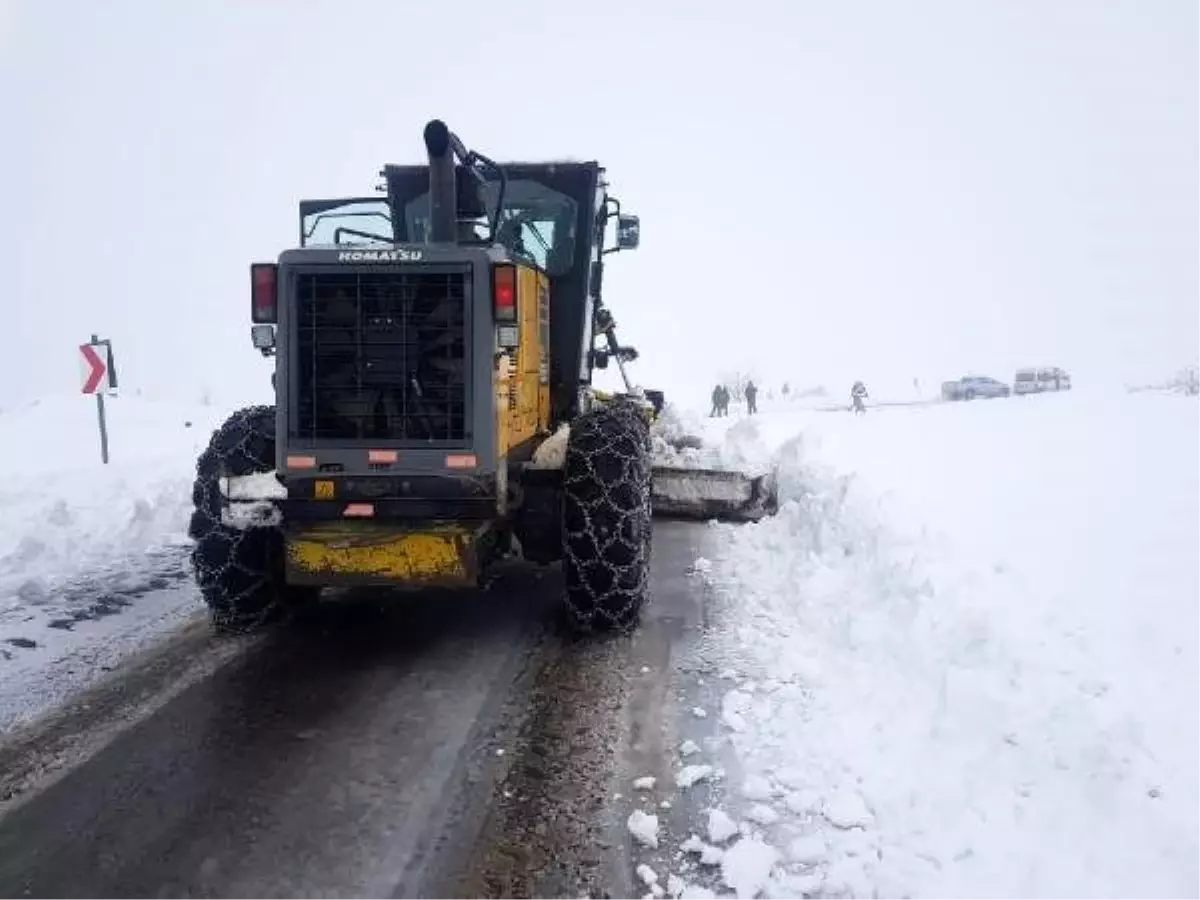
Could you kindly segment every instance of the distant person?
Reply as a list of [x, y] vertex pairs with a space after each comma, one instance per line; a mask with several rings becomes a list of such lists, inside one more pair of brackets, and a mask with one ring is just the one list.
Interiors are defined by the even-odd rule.
[[714, 387], [711, 395], [712, 407], [709, 417], [716, 417], [720, 415], [721, 411], [721, 402], [722, 386], [718, 384]]
[[728, 416], [729, 410], [729, 405], [731, 397], [729, 389], [724, 385], [719, 386], [720, 396], [720, 416]]
[[865, 414], [865, 406], [863, 401], [868, 397], [867, 389], [861, 381], [856, 381], [852, 387], [851, 394], [853, 410], [856, 414]]
[[745, 387], [744, 391], [747, 403], [748, 414], [755, 414], [757, 411], [756, 401], [758, 390], [752, 381], [748, 381]]

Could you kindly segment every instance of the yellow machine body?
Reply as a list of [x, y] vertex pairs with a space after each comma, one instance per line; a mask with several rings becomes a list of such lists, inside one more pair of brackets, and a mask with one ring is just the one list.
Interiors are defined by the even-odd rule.
[[549, 280], [545, 273], [532, 266], [516, 265], [516, 322], [518, 338], [518, 346], [503, 349], [496, 362], [496, 413], [497, 449], [502, 462], [512, 452], [525, 448], [531, 451], [538, 438], [547, 436], [550, 429], [550, 339]]

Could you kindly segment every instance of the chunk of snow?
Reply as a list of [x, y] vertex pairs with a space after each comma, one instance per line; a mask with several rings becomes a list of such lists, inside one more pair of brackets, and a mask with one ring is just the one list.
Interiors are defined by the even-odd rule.
[[790, 792], [785, 798], [784, 803], [790, 811], [799, 815], [819, 810], [822, 805], [822, 799], [819, 793], [810, 789]]
[[647, 864], [643, 863], [636, 866], [636, 873], [641, 882], [648, 887], [652, 887], [658, 883], [658, 876], [654, 869]]
[[678, 898], [683, 893], [687, 886], [683, 879], [673, 873], [669, 873], [667, 879], [666, 888], [668, 896], [674, 898]]
[[659, 802], [659, 808], [664, 810], [668, 810], [672, 808], [672, 803], [668, 800], [665, 799]]
[[765, 804], [757, 803], [750, 807], [746, 814], [746, 818], [750, 821], [763, 826], [770, 826], [776, 824], [780, 818], [779, 814], [771, 807]]
[[692, 740], [688, 739], [681, 744], [679, 752], [681, 756], [686, 757], [700, 752], [701, 747]]
[[694, 562], [692, 567], [694, 572], [701, 574], [706, 574], [712, 571], [712, 562], [708, 559], [704, 557], [699, 557]]
[[653, 776], [643, 776], [633, 780], [633, 788], [638, 791], [650, 791], [654, 789], [657, 779]]
[[692, 714], [697, 718], [706, 718], [708, 714], [704, 708], [696, 706], [692, 708]]
[[732, 710], [725, 710], [722, 714], [722, 722], [734, 732], [743, 732], [747, 730], [747, 723], [740, 713]]
[[[772, 896], [795, 897], [805, 897], [817, 895], [822, 892], [825, 877], [819, 872], [796, 874], [790, 873], [778, 875], [772, 879], [773, 884], [770, 892]], [[872, 893], [872, 896], [890, 896], [885, 893]], [[854, 896], [867, 896], [867, 893], [851, 895]]]
[[238, 501], [250, 501], [288, 498], [287, 488], [279, 481], [275, 469], [271, 471], [240, 476], [219, 477], [218, 481], [221, 493], [226, 499]]
[[822, 812], [826, 819], [836, 827], [844, 829], [869, 826], [873, 821], [874, 817], [860, 794], [856, 791], [843, 789], [835, 792], [826, 802]]
[[750, 775], [744, 781], [742, 787], [742, 795], [751, 800], [765, 800], [770, 798], [775, 792], [769, 779], [760, 775]]
[[678, 787], [686, 789], [691, 787], [701, 781], [710, 778], [713, 772], [713, 767], [705, 764], [685, 765], [677, 774], [675, 780]]
[[658, 848], [658, 833], [659, 825], [657, 816], [640, 810], [634, 810], [627, 819], [627, 828], [636, 841], [642, 845], [654, 849]]
[[787, 848], [787, 855], [790, 860], [799, 864], [814, 865], [823, 861], [826, 857], [828, 849], [826, 841], [819, 835], [813, 834], [799, 837], [790, 842]]
[[778, 850], [765, 843], [753, 838], [743, 838], [725, 852], [721, 865], [722, 879], [726, 885], [734, 889], [740, 897], [754, 897], [768, 886], [772, 871], [779, 859]]
[[530, 467], [536, 469], [561, 469], [564, 464], [570, 432], [569, 424], [564, 423], [549, 437], [540, 444], [536, 450], [530, 463]]
[[717, 808], [708, 810], [707, 832], [709, 841], [715, 844], [723, 843], [738, 834], [738, 827], [735, 821], [723, 811]]
[[720, 865], [724, 852], [721, 848], [708, 844], [694, 834], [680, 845], [680, 851], [699, 856], [701, 865], [712, 866]]
[[715, 900], [717, 895], [710, 889], [699, 885], [687, 884], [681, 891], [678, 896], [682, 900]]

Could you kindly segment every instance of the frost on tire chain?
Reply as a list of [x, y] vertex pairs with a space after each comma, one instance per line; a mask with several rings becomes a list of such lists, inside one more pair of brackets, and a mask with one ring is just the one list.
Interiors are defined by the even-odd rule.
[[[267, 482], [275, 465], [275, 408], [270, 406], [254, 406], [237, 411], [216, 431], [197, 462], [189, 536], [195, 541], [191, 557], [195, 577], [215, 626], [224, 631], [252, 631], [276, 613], [283, 588], [283, 542], [277, 511], [269, 500], [253, 502], [253, 497], [277, 496], [281, 486], [270, 489]], [[231, 498], [244, 502], [230, 503]]]
[[572, 425], [564, 462], [564, 498], [563, 515], [567, 611], [573, 625], [581, 631], [628, 630], [636, 624], [647, 590], [650, 554], [651, 504], [651, 465], [649, 427], [635, 405], [614, 401], [579, 416]]

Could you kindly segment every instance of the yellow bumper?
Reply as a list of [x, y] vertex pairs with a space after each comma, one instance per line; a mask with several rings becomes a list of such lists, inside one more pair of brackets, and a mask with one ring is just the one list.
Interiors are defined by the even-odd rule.
[[477, 546], [483, 531], [460, 525], [401, 526], [357, 521], [313, 524], [288, 534], [286, 545], [287, 580], [293, 584], [412, 586], [474, 586], [478, 576]]

